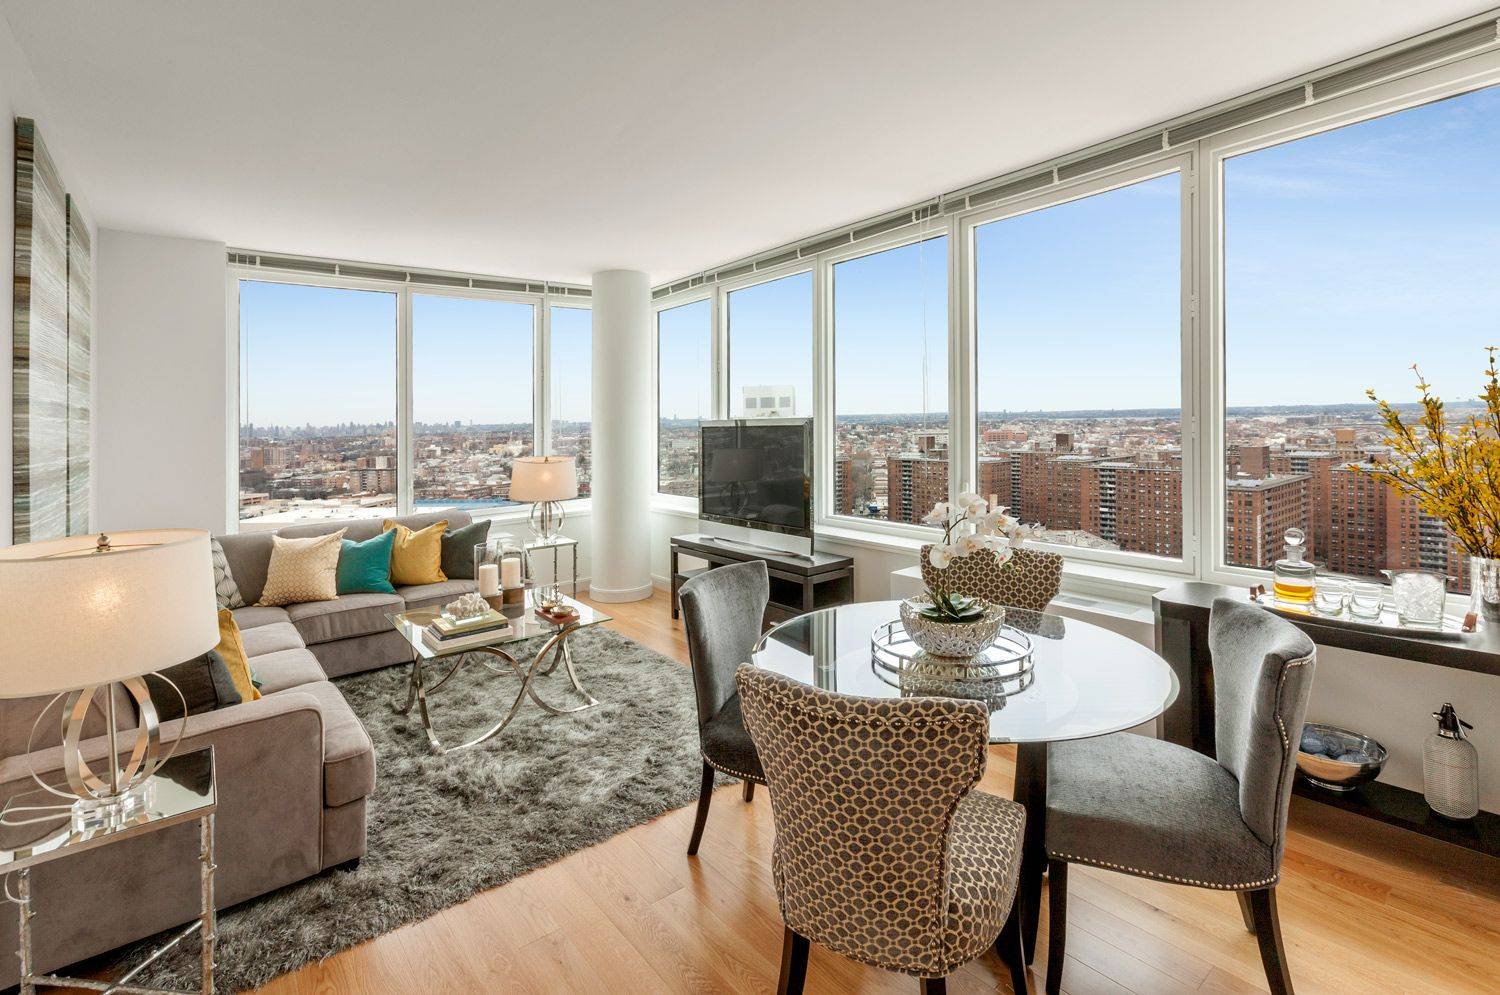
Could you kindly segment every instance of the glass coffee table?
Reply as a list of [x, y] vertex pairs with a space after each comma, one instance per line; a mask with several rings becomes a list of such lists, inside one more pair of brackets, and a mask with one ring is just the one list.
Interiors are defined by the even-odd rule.
[[[569, 637], [581, 629], [613, 620], [611, 616], [565, 596], [560, 600], [577, 611], [577, 617], [557, 624], [535, 614], [536, 593], [528, 590], [524, 604], [503, 607], [502, 612], [510, 618], [510, 630], [483, 644], [450, 649], [432, 647], [423, 638], [423, 631], [442, 614], [440, 609], [421, 609], [389, 614], [385, 617], [410, 644], [415, 654], [410, 671], [405, 704], [396, 710], [407, 715], [416, 706], [432, 752], [442, 754], [478, 746], [499, 734], [516, 717], [527, 698], [552, 715], [574, 714], [599, 704], [581, 684], [568, 644]], [[481, 665], [496, 675], [519, 678], [520, 684], [513, 702], [497, 722], [470, 740], [446, 747], [433, 727], [428, 699], [440, 693], [466, 665]], [[535, 679], [553, 674], [561, 662], [572, 691], [583, 703], [565, 707], [552, 704], [539, 692]], [[543, 641], [530, 660], [522, 662], [504, 647], [539, 636]]]

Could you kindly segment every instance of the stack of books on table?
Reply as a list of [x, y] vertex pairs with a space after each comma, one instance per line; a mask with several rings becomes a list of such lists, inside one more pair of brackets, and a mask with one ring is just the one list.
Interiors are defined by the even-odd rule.
[[430, 649], [446, 651], [489, 644], [510, 633], [511, 625], [507, 616], [492, 609], [485, 614], [468, 619], [454, 620], [442, 615], [422, 631], [422, 639]]

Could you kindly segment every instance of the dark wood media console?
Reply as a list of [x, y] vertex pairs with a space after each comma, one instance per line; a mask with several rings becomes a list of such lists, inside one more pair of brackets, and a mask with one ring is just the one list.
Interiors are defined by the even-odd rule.
[[[1154, 597], [1155, 647], [1173, 669], [1181, 685], [1179, 697], [1163, 718], [1165, 738], [1213, 757], [1215, 751], [1214, 708], [1211, 659], [1208, 644], [1208, 626], [1211, 604], [1216, 597], [1247, 598], [1246, 590], [1191, 581], [1165, 589]], [[1473, 820], [1448, 820], [1431, 811], [1421, 793], [1377, 781], [1348, 793], [1336, 794], [1309, 784], [1299, 775], [1293, 789], [1298, 796], [1490, 856], [1500, 857], [1500, 814], [1482, 811]], [[1318, 645], [1355, 650], [1447, 668], [1500, 676], [1500, 631], [1488, 627], [1457, 640], [1428, 638], [1415, 633], [1376, 633], [1323, 624], [1314, 617], [1290, 620]]]
[[[672, 618], [679, 618], [678, 592], [683, 583], [706, 570], [734, 563], [764, 561], [769, 569], [770, 598], [765, 614], [765, 623], [769, 625], [818, 609], [851, 603], [853, 599], [853, 560], [849, 557], [816, 552], [807, 558], [748, 549], [726, 541], [719, 541], [709, 536], [692, 534], [672, 537], [670, 541], [671, 603]], [[679, 557], [684, 554], [707, 561], [710, 566], [685, 571], [680, 568]]]

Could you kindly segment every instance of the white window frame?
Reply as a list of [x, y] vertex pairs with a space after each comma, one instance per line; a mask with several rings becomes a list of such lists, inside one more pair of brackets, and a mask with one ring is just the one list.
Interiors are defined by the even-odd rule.
[[988, 224], [1040, 212], [1174, 173], [1179, 176], [1179, 248], [1180, 254], [1179, 309], [1182, 475], [1182, 557], [1172, 558], [1131, 551], [1091, 549], [1051, 543], [1036, 543], [1069, 559], [1115, 565], [1178, 578], [1194, 576], [1199, 559], [1198, 488], [1194, 485], [1200, 462], [1197, 443], [1197, 413], [1194, 377], [1196, 365], [1196, 288], [1195, 214], [1196, 156], [1193, 150], [1178, 149], [1123, 167], [958, 215], [962, 260], [961, 317], [964, 352], [961, 371], [966, 390], [964, 417], [968, 432], [964, 467], [965, 487], [972, 487], [977, 474], [978, 432], [976, 245], [977, 229]]
[[[541, 328], [540, 339], [545, 355], [539, 349], [537, 358], [536, 389], [539, 393], [545, 392], [545, 396], [539, 400], [537, 409], [538, 427], [534, 450], [539, 455], [552, 455], [552, 424], [553, 420], [551, 390], [555, 366], [552, 362], [552, 308], [567, 308], [590, 312], [590, 350], [593, 342], [592, 309], [590, 300], [576, 297], [548, 294], [543, 296], [543, 304], [539, 307]], [[591, 506], [591, 497], [582, 497], [563, 503], [565, 514], [572, 515], [585, 513]], [[590, 461], [592, 466], [593, 454], [593, 393], [591, 384], [589, 395]], [[590, 484], [590, 496], [592, 492], [592, 478]]]
[[806, 258], [740, 276], [716, 286], [716, 315], [721, 316], [715, 321], [717, 355], [721, 360], [715, 364], [722, 382], [718, 384], [723, 403], [716, 408], [715, 418], [733, 418], [734, 397], [731, 389], [733, 357], [730, 322], [730, 297], [734, 293], [805, 273], [813, 274], [813, 284], [809, 320], [813, 358], [813, 397], [808, 400], [815, 410], [816, 388], [817, 294], [816, 265], [812, 259]]
[[[226, 372], [228, 404], [227, 522], [231, 531], [239, 530], [239, 440], [241, 407], [239, 290], [242, 280], [393, 294], [397, 305], [396, 373], [394, 390], [397, 437], [397, 516], [410, 515], [413, 508], [413, 409], [412, 378], [413, 336], [412, 295], [436, 296], [526, 304], [533, 308], [532, 350], [533, 453], [545, 454], [550, 448], [550, 307], [563, 306], [591, 310], [591, 301], [572, 296], [400, 283], [323, 274], [308, 274], [232, 264], [227, 267], [226, 318], [228, 353]], [[530, 509], [525, 505], [473, 509], [472, 517], [508, 523], [524, 522]], [[568, 504], [570, 513], [587, 513], [591, 501], [583, 498]], [[497, 383], [504, 383], [504, 375], [497, 373]]]
[[653, 418], [653, 462], [651, 505], [653, 509], [697, 515], [700, 502], [694, 497], [659, 492], [660, 476], [660, 316], [662, 312], [707, 300], [710, 304], [710, 341], [711, 393], [709, 419], [719, 418], [724, 402], [724, 377], [721, 349], [722, 329], [720, 295], [714, 285], [705, 285], [652, 300], [651, 359]]
[[941, 237], [948, 237], [947, 268], [948, 361], [945, 373], [948, 379], [949, 487], [949, 500], [964, 489], [958, 469], [959, 449], [955, 447], [956, 404], [954, 390], [954, 326], [957, 318], [953, 304], [953, 267], [956, 243], [954, 218], [934, 218], [819, 254], [814, 296], [817, 308], [815, 360], [815, 503], [817, 527], [830, 530], [853, 530], [915, 544], [932, 542], [938, 531], [930, 526], [834, 514], [834, 500], [836, 437], [836, 397], [835, 368], [836, 344], [834, 269], [836, 265]]
[[1203, 205], [1198, 234], [1199, 266], [1203, 274], [1203, 339], [1197, 378], [1202, 387], [1200, 458], [1207, 471], [1197, 476], [1208, 513], [1204, 518], [1204, 580], [1234, 586], [1265, 582], [1268, 571], [1225, 563], [1226, 504], [1224, 494], [1226, 472], [1224, 411], [1225, 375], [1223, 163], [1229, 158], [1386, 116], [1460, 94], [1500, 84], [1500, 51], [1490, 51], [1361, 91], [1332, 99], [1201, 140]]

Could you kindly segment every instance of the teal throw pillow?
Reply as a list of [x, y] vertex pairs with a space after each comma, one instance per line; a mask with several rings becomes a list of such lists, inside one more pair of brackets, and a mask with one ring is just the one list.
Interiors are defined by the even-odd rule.
[[396, 534], [396, 530], [389, 530], [371, 539], [361, 542], [343, 539], [336, 574], [337, 593], [341, 595], [355, 593], [396, 593], [390, 581], [391, 560]]

